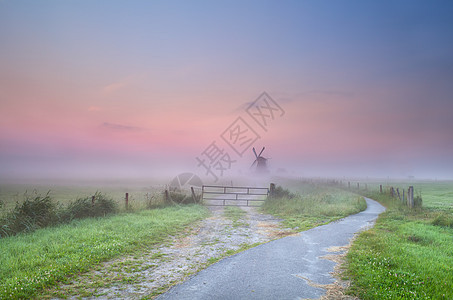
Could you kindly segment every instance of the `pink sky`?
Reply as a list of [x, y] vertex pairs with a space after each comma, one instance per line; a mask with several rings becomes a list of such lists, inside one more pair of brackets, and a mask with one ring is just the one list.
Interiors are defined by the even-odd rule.
[[[303, 176], [365, 176], [437, 178], [453, 178], [452, 65], [453, 42], [450, 31], [453, 25], [446, 12], [453, 10], [450, 4], [443, 7], [417, 5], [409, 12], [398, 4], [356, 4], [361, 7], [342, 5], [332, 12], [315, 1], [282, 6], [251, 1], [247, 9], [238, 4], [197, 4], [189, 8], [182, 2], [173, 7], [165, 2], [120, 4], [104, 7], [83, 1], [76, 4], [59, 4], [41, 3], [39, 7], [24, 7], [13, 1], [1, 1], [0, 6], [0, 40], [4, 41], [0, 51], [0, 161], [2, 178], [28, 176], [99, 176], [124, 177], [190, 171], [204, 174], [195, 160], [213, 140], [228, 152], [235, 153], [220, 138], [221, 133], [239, 116], [246, 118], [245, 108], [265, 90], [284, 109], [285, 114], [271, 122], [267, 132], [255, 127], [261, 137], [253, 146], [260, 149], [263, 145], [272, 170], [283, 168], [292, 174]], [[236, 163], [228, 171], [230, 175], [246, 172], [254, 157], [249, 148], [243, 157], [235, 156]]]

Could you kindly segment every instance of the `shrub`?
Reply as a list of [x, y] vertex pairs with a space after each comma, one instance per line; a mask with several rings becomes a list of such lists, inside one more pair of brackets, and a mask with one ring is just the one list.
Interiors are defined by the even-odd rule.
[[74, 201], [69, 203], [68, 207], [66, 209], [63, 213], [63, 215], [62, 219], [66, 220], [79, 219], [86, 218], [91, 216], [92, 204], [92, 203], [91, 199], [87, 197], [88, 198], [81, 198], [77, 199]]
[[113, 213], [117, 211], [117, 203], [112, 199], [108, 198], [100, 192], [96, 192], [94, 196], [94, 203], [92, 197], [81, 198], [77, 199], [69, 204], [67, 208], [63, 213], [62, 219], [69, 221], [73, 219], [79, 219], [91, 217], [95, 217], [104, 216], [108, 214]]
[[282, 188], [284, 187], [278, 186], [274, 189], [274, 190], [270, 197], [275, 198], [284, 198], [291, 199], [296, 197], [296, 194], [295, 194], [291, 192], [287, 189]]
[[48, 193], [44, 196], [39, 195], [35, 192], [31, 195], [25, 194], [25, 200], [21, 203], [17, 202], [15, 208], [10, 212], [6, 213], [4, 217], [0, 221], [1, 229], [0, 233], [2, 237], [13, 235], [22, 232], [28, 232], [58, 223], [58, 208], [57, 204], [53, 202]]
[[96, 192], [94, 201], [93, 214], [92, 216], [95, 217], [104, 216], [111, 213], [115, 213], [118, 209], [117, 204], [114, 200], [98, 192]]
[[12, 236], [21, 233], [30, 232], [38, 229], [62, 223], [67, 223], [74, 219], [79, 219], [91, 217], [100, 217], [117, 211], [117, 203], [113, 200], [98, 192], [95, 194], [93, 203], [91, 197], [81, 198], [70, 203], [67, 207], [63, 207], [52, 200], [48, 192], [45, 197], [35, 193], [32, 195], [25, 194], [25, 200], [21, 203], [17, 202], [15, 208], [11, 211], [6, 213], [0, 220], [0, 237]]
[[422, 198], [421, 193], [418, 193], [414, 198], [414, 207], [422, 207]]

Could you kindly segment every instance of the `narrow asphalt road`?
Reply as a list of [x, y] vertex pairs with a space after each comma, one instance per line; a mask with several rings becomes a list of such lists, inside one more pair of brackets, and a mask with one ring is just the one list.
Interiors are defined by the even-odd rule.
[[336, 263], [320, 257], [330, 254], [336, 254], [326, 250], [332, 247], [347, 246], [354, 234], [373, 225], [379, 214], [386, 209], [377, 202], [366, 198], [368, 207], [365, 211], [325, 225], [317, 227], [294, 236], [290, 236], [261, 245], [225, 259], [205, 269], [181, 284], [174, 287], [157, 299], [285, 299], [318, 298], [325, 294], [325, 290], [308, 284], [309, 281], [316, 284], [333, 284], [335, 280], [330, 274], [333, 270]]

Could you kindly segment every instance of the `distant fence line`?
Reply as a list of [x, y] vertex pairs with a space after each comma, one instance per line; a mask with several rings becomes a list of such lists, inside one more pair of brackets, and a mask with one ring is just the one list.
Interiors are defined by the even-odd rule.
[[[406, 205], [410, 208], [415, 208], [416, 204], [414, 200], [414, 190], [413, 186], [409, 186], [407, 190], [393, 187], [393, 186], [388, 187], [384, 187], [381, 183], [379, 186], [379, 193], [382, 194], [387, 193], [393, 197], [398, 198], [400, 202]], [[366, 182], [363, 184], [363, 188], [366, 192], [368, 190], [368, 186]], [[351, 183], [352, 182], [348, 181], [347, 186], [348, 186], [348, 190], [351, 190]], [[360, 190], [360, 184], [358, 181], [357, 184], [356, 190]]]

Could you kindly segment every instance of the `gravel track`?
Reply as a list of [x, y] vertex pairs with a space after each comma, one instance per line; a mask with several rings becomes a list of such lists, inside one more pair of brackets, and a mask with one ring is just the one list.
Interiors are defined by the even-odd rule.
[[95, 270], [81, 275], [71, 283], [59, 287], [60, 294], [65, 294], [70, 299], [140, 299], [146, 296], [151, 296], [163, 292], [173, 285], [181, 282], [187, 277], [204, 268], [217, 259], [255, 244], [260, 244], [294, 233], [288, 229], [282, 229], [280, 220], [273, 216], [259, 213], [255, 208], [247, 207], [242, 208], [247, 212], [239, 222], [235, 222], [225, 217], [223, 207], [210, 208], [212, 213], [210, 217], [200, 222], [184, 235], [177, 237], [169, 244], [152, 249], [141, 255], [128, 256], [104, 263]]

